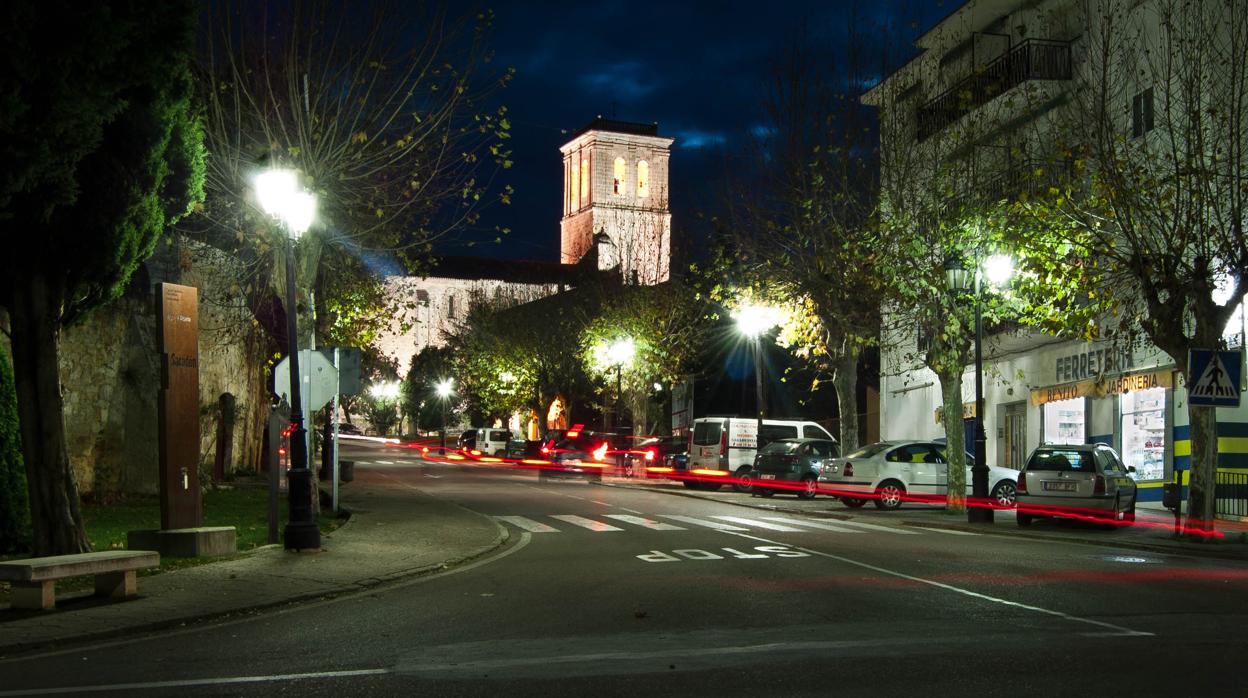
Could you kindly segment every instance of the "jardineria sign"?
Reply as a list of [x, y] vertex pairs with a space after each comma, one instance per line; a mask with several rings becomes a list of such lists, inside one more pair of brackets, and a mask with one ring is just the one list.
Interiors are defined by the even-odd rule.
[[1075, 382], [1031, 390], [1031, 401], [1032, 405], [1041, 405], [1049, 402], [1084, 397], [1101, 397], [1126, 393], [1155, 388], [1172, 388], [1174, 384], [1174, 369], [1168, 369], [1127, 373], [1115, 376]]

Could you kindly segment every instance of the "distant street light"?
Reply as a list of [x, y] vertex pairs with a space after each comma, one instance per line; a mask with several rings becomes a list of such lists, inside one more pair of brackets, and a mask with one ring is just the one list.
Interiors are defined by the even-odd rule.
[[374, 383], [369, 389], [370, 394], [375, 398], [379, 400], [392, 400], [398, 397], [400, 391], [400, 387], [397, 381]]
[[982, 278], [986, 277], [993, 286], [1000, 286], [1008, 282], [1013, 273], [1013, 259], [1007, 255], [995, 254], [987, 258], [973, 270], [966, 270], [960, 258], [953, 256], [946, 261], [945, 267], [948, 289], [954, 293], [973, 289], [975, 308], [975, 414], [974, 463], [972, 467], [972, 491], [973, 505], [967, 509], [968, 523], [994, 523], [994, 510], [986, 505], [988, 494], [988, 466], [986, 462], [986, 434], [983, 422], [985, 408], [983, 393], [982, 324], [981, 312]]
[[447, 378], [438, 382], [436, 386], [436, 392], [442, 402], [442, 425], [440, 433], [440, 440], [443, 453], [445, 453], [446, 443], [446, 434], [448, 415], [448, 404], [450, 395], [453, 393], [453, 383], [451, 379]]
[[286, 297], [292, 431], [290, 444], [291, 466], [288, 473], [289, 519], [283, 533], [284, 548], [295, 550], [320, 549], [320, 533], [312, 514], [312, 473], [308, 466], [307, 444], [300, 390], [301, 376], [299, 361], [294, 253], [296, 241], [306, 232], [315, 218], [317, 205], [315, 196], [299, 188], [296, 173], [290, 170], [270, 169], [254, 177], [254, 189], [257, 201], [265, 212], [282, 222], [288, 233], [285, 259]]
[[763, 367], [760, 336], [783, 322], [783, 312], [775, 307], [746, 304], [737, 308], [734, 314], [738, 331], [751, 342], [754, 356], [756, 381], [757, 422], [756, 429], [756, 448], [762, 450], [762, 428], [766, 410], [765, 404]]

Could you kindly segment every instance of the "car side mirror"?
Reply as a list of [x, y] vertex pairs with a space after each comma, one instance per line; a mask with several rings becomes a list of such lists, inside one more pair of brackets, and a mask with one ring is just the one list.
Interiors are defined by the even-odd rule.
[[1135, 466], [1127, 466], [1126, 470], [1127, 470], [1128, 473], [1135, 473], [1137, 470]]

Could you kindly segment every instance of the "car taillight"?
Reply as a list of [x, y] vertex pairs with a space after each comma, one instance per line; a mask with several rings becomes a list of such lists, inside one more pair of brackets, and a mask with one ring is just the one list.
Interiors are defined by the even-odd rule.
[[687, 436], [687, 444], [686, 453], [693, 453], [693, 432], [691, 428]]
[[645, 455], [645, 460], [650, 461], [655, 460], [656, 456], [656, 449], [651, 448], [646, 450]]
[[1105, 495], [1106, 485], [1104, 477], [1096, 474], [1094, 482], [1094, 488], [1093, 495]]
[[844, 476], [853, 476], [853, 466], [852, 462], [846, 462], [845, 467], [843, 473]]
[[1017, 480], [1016, 488], [1016, 492], [1025, 494], [1028, 492], [1026, 482], [1026, 473], [1019, 473]]
[[719, 454], [722, 458], [727, 456], [727, 430], [721, 431], [720, 446], [720, 452]]
[[605, 460], [606, 455], [608, 450], [608, 443], [604, 442], [597, 448], [593, 450], [592, 454], [595, 460], [601, 461]]

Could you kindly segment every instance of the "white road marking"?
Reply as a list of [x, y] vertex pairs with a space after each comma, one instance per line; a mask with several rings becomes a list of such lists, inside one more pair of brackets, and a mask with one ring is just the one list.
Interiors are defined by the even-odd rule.
[[883, 526], [873, 524], [861, 523], [853, 521], [840, 521], [841, 524], [852, 527], [859, 527], [864, 529], [901, 535], [921, 535], [919, 532], [903, 530], [895, 527]]
[[741, 517], [715, 515], [714, 518], [748, 526], [754, 528], [759, 528], [783, 532], [802, 532], [804, 529], [797, 528], [776, 523], [772, 523]]
[[728, 532], [728, 534], [748, 539], [787, 547], [891, 576], [942, 589], [981, 600], [1052, 616], [1075, 622], [1106, 628], [1114, 632], [1107, 633], [1103, 631], [1079, 634], [1093, 637], [1153, 637], [1154, 633], [1139, 631], [1109, 623], [995, 597], [948, 584], [915, 576], [837, 555], [799, 546], [790, 545], [748, 534]]
[[682, 527], [664, 523], [638, 516], [621, 514], [609, 514], [605, 517], [633, 524], [655, 530], [665, 531], [680, 530], [687, 530]]
[[964, 531], [934, 527], [922, 526], [924, 531], [944, 533], [952, 535], [971, 536], [978, 536], [983, 534]]
[[228, 677], [128, 683], [122, 684], [98, 685], [0, 691], [0, 696], [27, 696], [69, 694], [91, 692], [144, 690], [214, 685], [224, 685], [254, 683], [266, 683], [318, 679], [392, 674], [394, 670], [382, 668], [383, 669], [362, 669], [267, 675]]
[[595, 500], [591, 499], [590, 501], [596, 504], [602, 505], [605, 506], [614, 506], [610, 504], [610, 503], [598, 500]]
[[721, 531], [748, 531], [749, 529], [719, 522], [706, 520], [688, 516], [678, 515], [660, 515], [664, 518], [670, 519], [694, 525]]
[[619, 508], [624, 511], [639, 515], [644, 515], [644, 512], [639, 511], [635, 510], [629, 508], [616, 506], [616, 508]]
[[393, 461], [383, 460], [379, 460], [374, 462], [377, 464], [392, 465], [395, 463]]
[[559, 532], [559, 530], [546, 524], [521, 516], [493, 516], [492, 518], [498, 521], [509, 523], [523, 530], [535, 533], [544, 533]]
[[595, 532], [622, 531], [623, 529], [595, 520], [582, 517], [575, 515], [552, 515], [552, 517]]
[[772, 517], [761, 517], [767, 520], [783, 524], [790, 524], [798, 526], [805, 526], [818, 529], [844, 533], [863, 533], [864, 531], [846, 527], [820, 520], [801, 520], [782, 517]]

